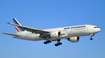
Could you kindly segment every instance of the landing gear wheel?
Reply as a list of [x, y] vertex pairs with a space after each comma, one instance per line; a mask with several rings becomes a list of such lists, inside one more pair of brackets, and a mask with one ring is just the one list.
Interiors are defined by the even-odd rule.
[[57, 44], [62, 45], [62, 43], [60, 42]]
[[58, 43], [56, 43], [55, 46], [58, 46], [63, 44], [60, 42]]
[[55, 46], [58, 46], [58, 44], [55, 44]]
[[51, 41], [45, 41], [44, 44], [52, 43], [51, 42]]
[[44, 42], [44, 44], [49, 44], [46, 42]]
[[90, 40], [93, 40], [93, 38], [90, 38]]
[[92, 34], [90, 38], [90, 40], [94, 40], [93, 39], [92, 37], [96, 34]]
[[54, 45], [57, 46], [62, 45], [62, 42], [61, 44], [60, 39], [56, 41], [58, 42]]

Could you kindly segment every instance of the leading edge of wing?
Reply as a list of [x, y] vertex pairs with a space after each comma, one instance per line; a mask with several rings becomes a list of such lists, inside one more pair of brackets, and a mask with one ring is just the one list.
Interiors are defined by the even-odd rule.
[[31, 27], [25, 26], [21, 26], [16, 24], [8, 23], [9, 24], [14, 26], [18, 26], [19, 28], [23, 28], [25, 30], [29, 31], [33, 33], [40, 34], [50, 33], [50, 32], [37, 29]]

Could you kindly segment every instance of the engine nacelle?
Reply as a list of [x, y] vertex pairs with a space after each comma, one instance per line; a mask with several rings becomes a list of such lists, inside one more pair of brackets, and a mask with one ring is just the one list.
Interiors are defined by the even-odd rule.
[[67, 39], [71, 42], [78, 42], [80, 39], [79, 35], [78, 37], [71, 37]]
[[56, 32], [54, 32], [50, 33], [50, 37], [53, 38], [58, 38], [59, 37], [59, 33], [58, 35], [59, 31]]
[[58, 31], [50, 33], [50, 37], [53, 38], [64, 38], [68, 36], [68, 34], [62, 31]]

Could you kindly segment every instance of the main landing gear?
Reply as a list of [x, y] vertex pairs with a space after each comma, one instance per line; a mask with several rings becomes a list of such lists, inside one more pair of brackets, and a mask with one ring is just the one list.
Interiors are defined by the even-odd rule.
[[57, 46], [62, 45], [62, 42], [61, 44], [60, 39], [56, 41], [58, 42], [54, 45]]
[[[61, 44], [60, 39], [56, 41], [58, 42], [54, 45], [57, 46], [62, 45], [62, 42]], [[45, 41], [44, 44], [47, 44], [52, 42], [49, 40]]]
[[93, 39], [92, 37], [95, 35], [93, 33], [90, 37], [90, 40], [94, 40]]
[[45, 41], [44, 44], [47, 44], [52, 42], [49, 40]]

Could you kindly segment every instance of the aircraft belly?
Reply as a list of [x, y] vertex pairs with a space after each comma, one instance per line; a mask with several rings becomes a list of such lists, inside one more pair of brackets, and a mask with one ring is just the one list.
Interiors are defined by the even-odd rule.
[[58, 38], [51, 38], [48, 40], [56, 40], [60, 38]]
[[40, 40], [44, 40], [41, 38], [39, 38], [39, 34], [34, 34], [32, 35], [31, 35], [28, 37], [32, 39], [31, 40], [37, 41]]
[[19, 38], [21, 39], [34, 41], [42, 40], [42, 38], [39, 38], [39, 34], [33, 34], [29, 35], [23, 35], [20, 37]]

